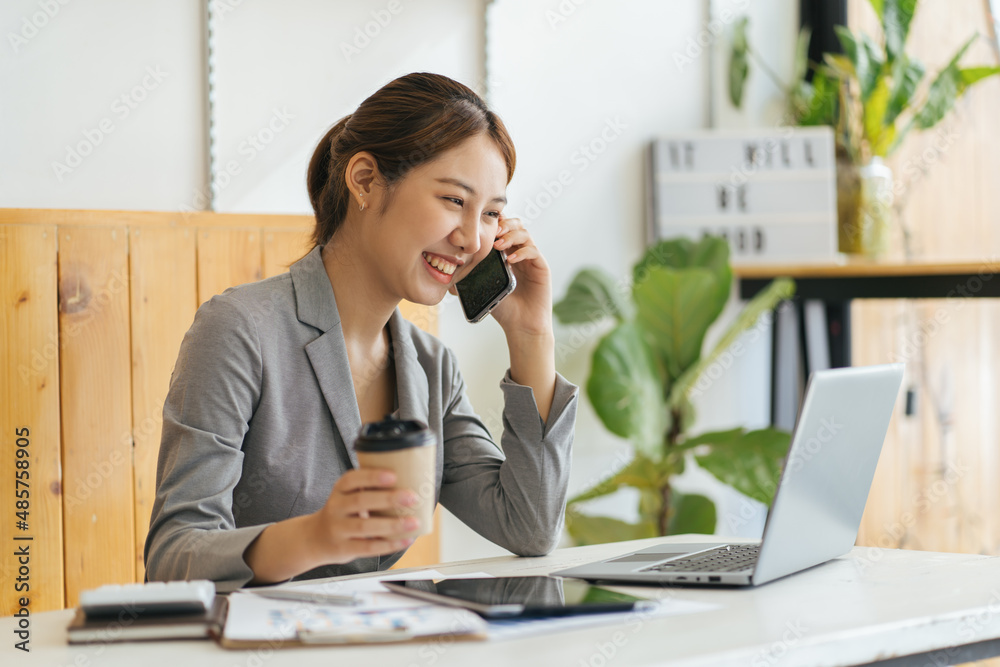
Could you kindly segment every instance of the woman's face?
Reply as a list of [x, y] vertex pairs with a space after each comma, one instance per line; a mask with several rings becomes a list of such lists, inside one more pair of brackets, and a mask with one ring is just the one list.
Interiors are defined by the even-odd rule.
[[449, 289], [489, 253], [496, 236], [499, 216], [505, 204], [506, 166], [500, 151], [488, 136], [478, 135], [467, 140], [433, 160], [413, 169], [397, 184], [395, 193], [382, 218], [367, 221], [363, 226], [370, 256], [379, 258], [380, 274], [389, 293], [415, 303], [430, 305], [439, 303]]

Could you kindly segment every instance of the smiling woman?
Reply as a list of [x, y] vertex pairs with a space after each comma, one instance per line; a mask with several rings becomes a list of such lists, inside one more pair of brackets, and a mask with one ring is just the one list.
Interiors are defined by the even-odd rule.
[[[388, 569], [414, 540], [415, 519], [377, 516], [402, 511], [427, 493], [483, 536], [518, 554], [539, 556], [554, 548], [561, 533], [578, 390], [555, 372], [550, 271], [521, 221], [504, 217], [505, 190], [515, 168], [515, 149], [500, 119], [466, 86], [440, 75], [417, 72], [389, 82], [331, 128], [321, 140], [309, 165], [307, 184], [315, 215], [314, 248], [285, 274], [232, 289], [202, 305], [182, 345], [165, 404], [156, 494], [145, 552], [148, 579], [212, 578], [223, 591], [251, 584]], [[491, 312], [505, 332], [511, 367], [500, 383], [505, 400], [502, 452], [470, 404], [453, 352], [403, 319], [397, 307], [401, 300], [435, 305], [494, 248], [506, 252], [519, 288]], [[355, 444], [363, 424], [388, 416], [424, 424], [437, 442], [433, 489], [401, 488], [390, 471], [359, 467]]]

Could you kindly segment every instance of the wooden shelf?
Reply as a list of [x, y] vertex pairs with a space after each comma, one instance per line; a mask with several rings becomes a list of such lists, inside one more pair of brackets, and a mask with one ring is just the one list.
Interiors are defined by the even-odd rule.
[[864, 260], [851, 260], [841, 263], [807, 264], [733, 264], [734, 274], [739, 278], [769, 278], [784, 276], [795, 278], [830, 277], [916, 276], [949, 275], [966, 275], [976, 273], [994, 274], [1000, 269], [1000, 260], [984, 261], [965, 261], [922, 263], [888, 263]]
[[760, 292], [775, 277], [789, 277], [795, 279], [797, 284], [796, 297], [829, 301], [848, 301], [852, 299], [1000, 297], [1000, 279], [993, 280], [1000, 269], [1000, 260], [992, 260], [925, 263], [884, 263], [860, 260], [821, 264], [755, 264], [733, 265], [741, 298], [748, 299]]

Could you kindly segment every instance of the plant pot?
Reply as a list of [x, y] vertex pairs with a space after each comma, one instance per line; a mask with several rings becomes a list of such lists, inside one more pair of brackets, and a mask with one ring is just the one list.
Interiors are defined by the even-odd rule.
[[868, 164], [860, 166], [850, 161], [846, 154], [838, 150], [837, 161], [838, 229], [838, 245], [840, 252], [876, 259], [884, 255], [888, 247], [892, 211], [893, 191], [893, 177], [891, 169], [885, 165], [880, 157], [873, 157]]

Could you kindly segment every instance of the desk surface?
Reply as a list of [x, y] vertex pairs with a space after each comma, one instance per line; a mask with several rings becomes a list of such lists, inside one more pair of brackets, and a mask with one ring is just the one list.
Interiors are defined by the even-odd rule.
[[[436, 639], [420, 644], [368, 647], [314, 647], [271, 651], [226, 651], [210, 641], [183, 641], [75, 646], [66, 645], [65, 630], [73, 610], [39, 613], [31, 616], [31, 652], [27, 655], [13, 648], [14, 617], [0, 618], [1, 663], [22, 665], [195, 666], [227, 664], [307, 667], [311, 665], [393, 665], [427, 667], [434, 665], [524, 665], [609, 667], [668, 664], [688, 667], [735, 665], [852, 665], [931, 651], [918, 664], [950, 664], [958, 653], [947, 648], [1000, 639], [1000, 557], [857, 548], [848, 556], [754, 589], [716, 589], [633, 587], [626, 589], [649, 596], [705, 601], [721, 605], [715, 611], [638, 621], [515, 640], [488, 642], [454, 642]], [[704, 541], [704, 537], [680, 536], [565, 549], [543, 558], [504, 557], [452, 563], [436, 568], [447, 574], [480, 571], [509, 576], [536, 574], [621, 554], [662, 541]]]

